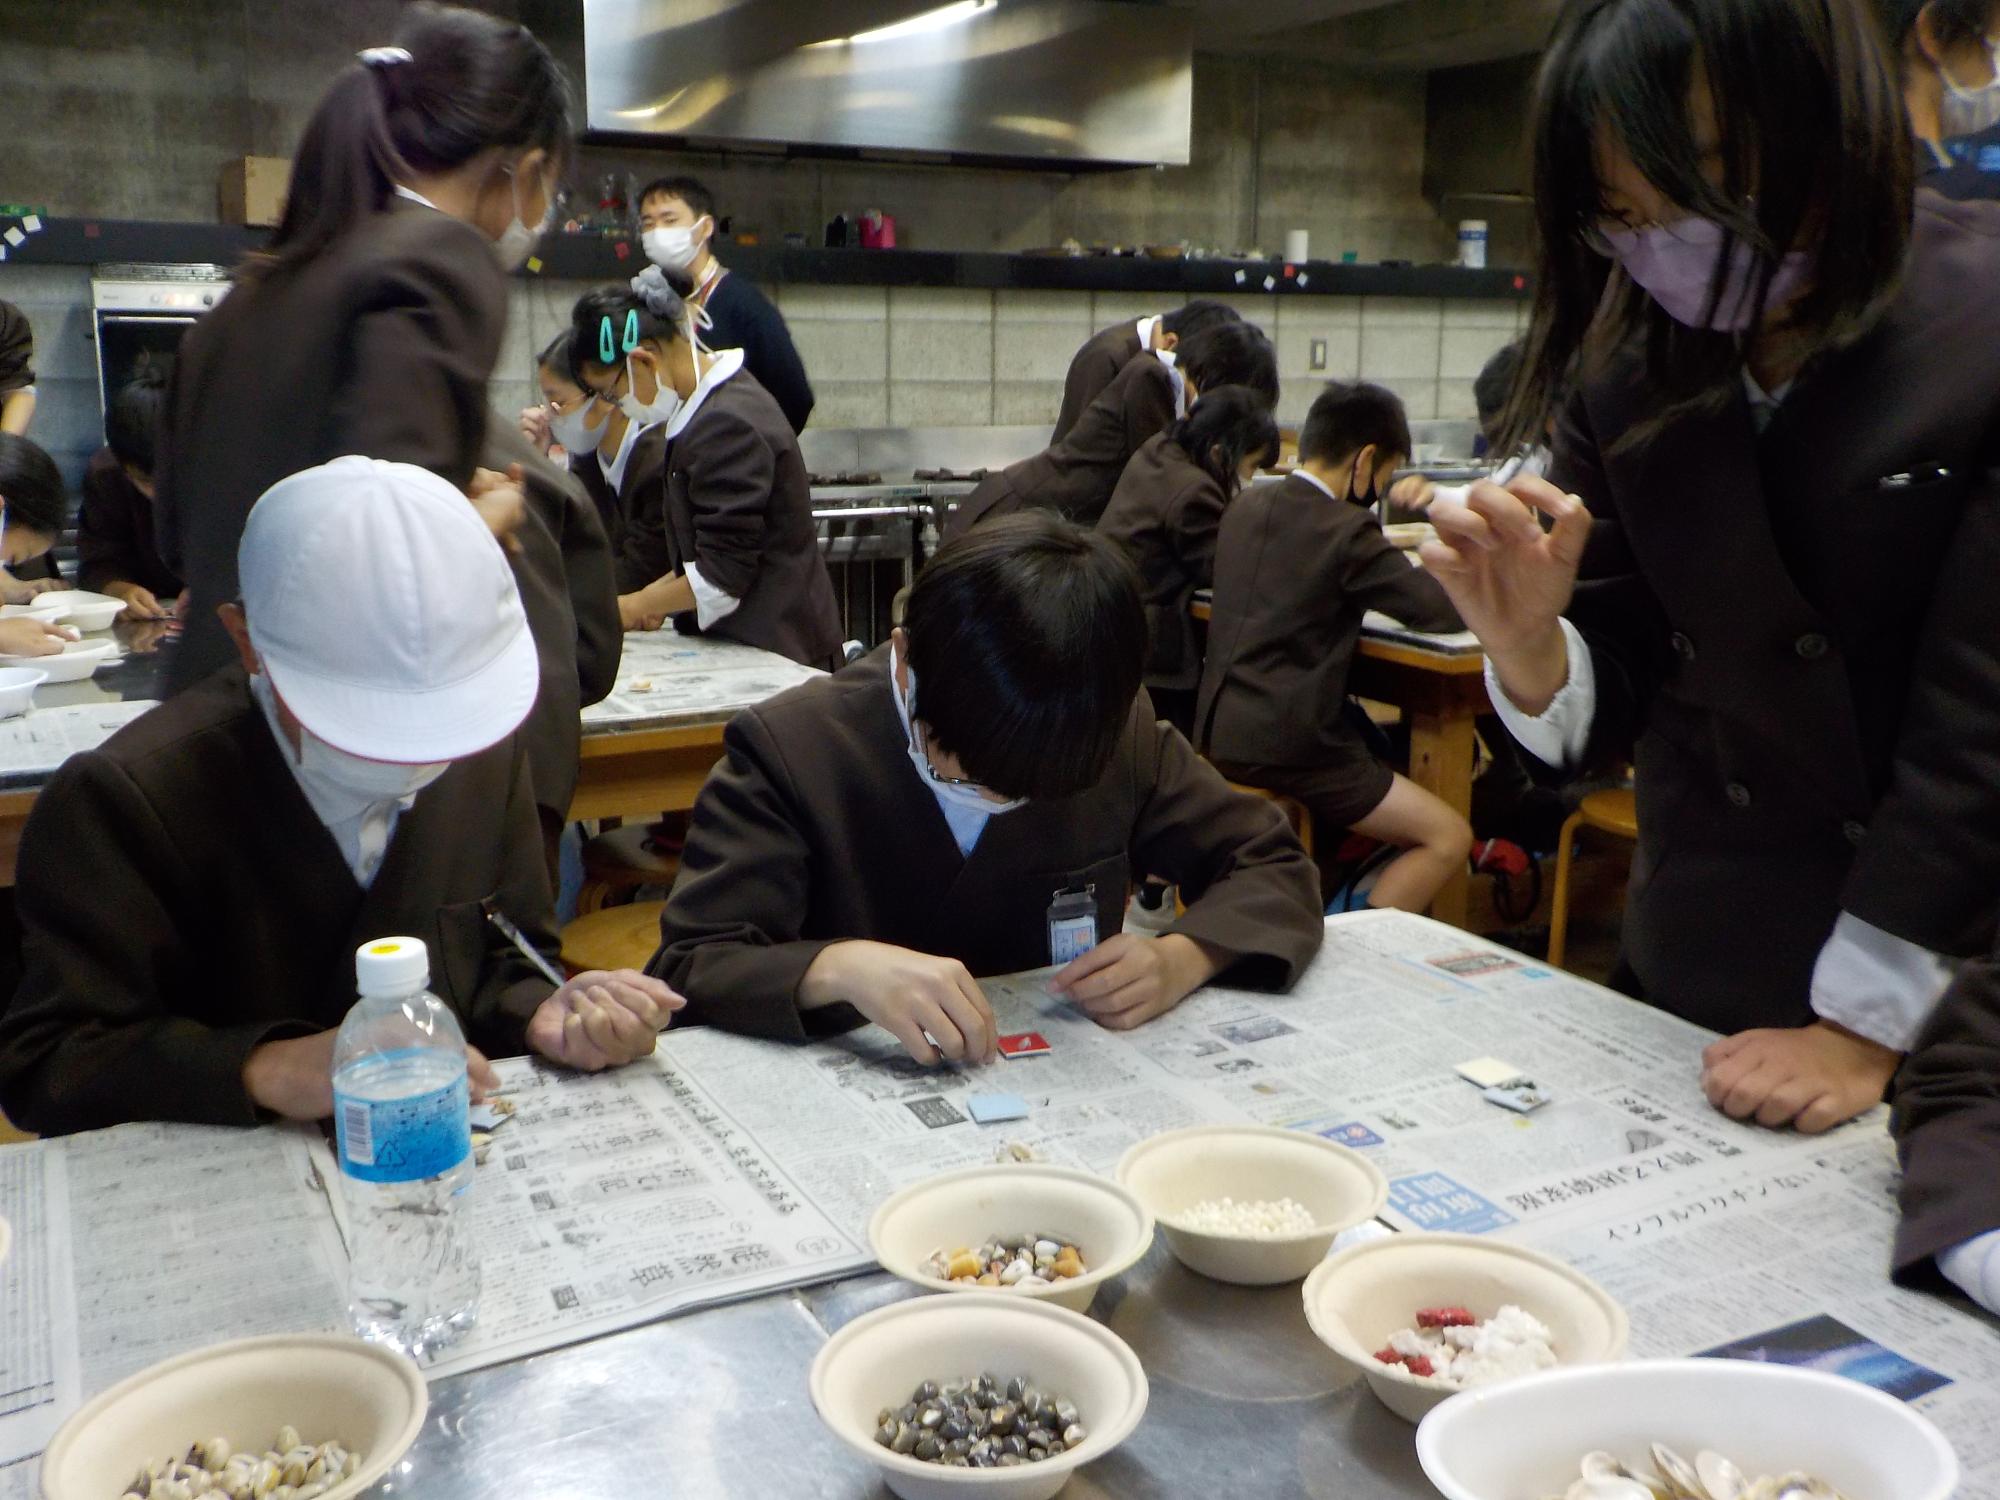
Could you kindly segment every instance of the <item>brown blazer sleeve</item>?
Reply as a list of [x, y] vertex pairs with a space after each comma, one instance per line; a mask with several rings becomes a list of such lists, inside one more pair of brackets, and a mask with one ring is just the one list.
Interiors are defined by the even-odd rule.
[[[505, 835], [494, 900], [535, 948], [560, 971], [560, 944], [541, 833], [524, 746], [517, 741], [511, 790], [503, 812]], [[554, 992], [547, 978], [490, 922], [481, 924], [487, 959], [470, 1006], [468, 1034], [473, 1043], [492, 1057], [515, 1056], [526, 1052], [526, 1026], [542, 1002]]]
[[754, 709], [739, 714], [725, 730], [725, 758], [710, 774], [694, 810], [677, 880], [661, 917], [662, 946], [647, 968], [688, 999], [682, 1023], [713, 1025], [741, 1033], [793, 1040], [853, 1027], [859, 1018], [849, 1006], [834, 1006], [812, 1013], [810, 1030], [797, 1005], [797, 990], [806, 972], [831, 940], [802, 940], [799, 930], [809, 895], [813, 854], [800, 827], [798, 791], [776, 743]]
[[1893, 1122], [1903, 1166], [1900, 1196], [1902, 1215], [1893, 1257], [1894, 1277], [1905, 1285], [1941, 1286], [1934, 1256], [2000, 1226], [2000, 1066], [2000, 962], [1986, 958], [1963, 966], [1904, 1065], [1896, 1090]]
[[1141, 775], [1151, 772], [1151, 787], [1141, 804], [1132, 841], [1133, 866], [1178, 884], [1187, 909], [1172, 929], [1223, 954], [1216, 980], [1281, 990], [1292, 986], [1322, 945], [1324, 924], [1317, 870], [1273, 804], [1231, 789], [1218, 772], [1196, 756], [1186, 739], [1168, 725], [1155, 723], [1141, 758]]
[[91, 752], [71, 757], [44, 790], [23, 835], [19, 859], [34, 874], [15, 889], [23, 950], [23, 977], [0, 1023], [0, 1106], [17, 1125], [45, 1134], [86, 1130], [137, 1118], [248, 1126], [259, 1119], [240, 1076], [249, 1053], [264, 1041], [319, 1032], [313, 1020], [213, 1027], [168, 1011], [167, 988], [199, 970], [202, 956], [187, 950], [173, 914], [174, 895], [196, 884], [148, 800], [120, 767]]
[[498, 358], [507, 315], [505, 279], [493, 275], [493, 265], [465, 265], [455, 236], [428, 249], [379, 263], [375, 283], [363, 294], [349, 343], [349, 370], [360, 374], [343, 382], [328, 423], [341, 436], [345, 451], [419, 465], [462, 487], [470, 480], [484, 445], [488, 419], [487, 382]]
[[32, 328], [28, 320], [17, 306], [0, 300], [0, 399], [36, 384], [36, 375], [33, 367], [34, 349]]
[[[1123, 408], [1126, 431], [1126, 454], [1133, 454], [1151, 438], [1173, 427], [1177, 419], [1172, 377], [1156, 359], [1146, 364], [1146, 355], [1135, 362], [1148, 372], [1147, 376], [1134, 377]], [[1152, 371], [1157, 371], [1157, 378], [1151, 378]]]
[[1218, 537], [1227, 502], [1219, 487], [1204, 472], [1197, 481], [1189, 483], [1173, 501], [1168, 512], [1167, 536], [1182, 574], [1192, 589], [1208, 588], [1213, 584]]
[[1115, 379], [1128, 359], [1140, 352], [1134, 324], [1121, 324], [1114, 339], [1102, 331], [1084, 343], [1073, 358], [1066, 376], [1063, 398], [1052, 434], [1051, 443], [1059, 443], [1076, 424], [1082, 413]]
[[1452, 632], [1464, 629], [1462, 620], [1438, 581], [1421, 568], [1411, 566], [1372, 520], [1359, 528], [1340, 560], [1342, 595], [1362, 609], [1375, 609], [1415, 631]]
[[677, 570], [666, 531], [665, 513], [666, 476], [664, 443], [643, 439], [635, 445], [620, 492], [624, 520], [614, 567], [617, 594], [632, 593]]
[[698, 432], [684, 431], [680, 440], [686, 447], [688, 488], [695, 556], [683, 561], [696, 563], [705, 581], [741, 600], [755, 583], [761, 563], [776, 472], [776, 458], [768, 442], [755, 428], [725, 408], [705, 408]]

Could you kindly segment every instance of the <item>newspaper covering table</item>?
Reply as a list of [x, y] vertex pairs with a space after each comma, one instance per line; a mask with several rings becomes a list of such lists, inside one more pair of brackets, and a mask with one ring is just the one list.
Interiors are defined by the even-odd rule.
[[[515, 1115], [497, 1130], [472, 1199], [485, 1276], [480, 1325], [433, 1375], [472, 1370], [708, 1303], [847, 1274], [869, 1264], [864, 1226], [883, 1196], [910, 1181], [1023, 1144], [1045, 1158], [1107, 1171], [1129, 1145], [1159, 1131], [1210, 1121], [1254, 1121], [1310, 1130], [1369, 1154], [1392, 1181], [1388, 1218], [1400, 1227], [1496, 1233], [1565, 1256], [1602, 1281], [1630, 1309], [1636, 1355], [1726, 1351], [1840, 1369], [1916, 1401], [1955, 1441], [1973, 1500], [2000, 1500], [2000, 1336], [1991, 1320], [1888, 1284], [1894, 1168], [1880, 1113], [1816, 1140], [1736, 1125], [1710, 1111], [1697, 1086], [1701, 1030], [1423, 918], [1375, 912], [1330, 920], [1325, 950], [1289, 996], [1209, 989], [1134, 1034], [1100, 1031], [1029, 974], [986, 983], [1004, 1030], [1040, 1030], [1051, 1050], [984, 1069], [920, 1068], [877, 1030], [797, 1047], [700, 1030], [669, 1034], [651, 1063], [583, 1079], [517, 1060], [502, 1066]], [[1, 1210], [29, 1229], [0, 1287], [9, 1298], [22, 1267], [43, 1264], [42, 1343], [15, 1355], [11, 1300], [5, 1385], [55, 1392], [33, 1409], [43, 1423], [120, 1374], [177, 1349], [277, 1327], [338, 1326], [342, 1275], [323, 1144], [288, 1132], [233, 1133], [151, 1125], [0, 1152]], [[1452, 1067], [1488, 1053], [1528, 1070], [1554, 1101], [1526, 1118], [1489, 1105]], [[999, 1086], [1028, 1099], [1028, 1119], [990, 1128], [970, 1121], [966, 1095]], [[265, 1207], [256, 1226], [234, 1222], [225, 1195], [193, 1173], [243, 1180]], [[7, 1417], [0, 1461], [26, 1452], [31, 1425]], [[183, 1224], [165, 1206], [194, 1202]]]
[[615, 733], [721, 721], [782, 691], [824, 674], [774, 653], [722, 639], [679, 635], [671, 630], [627, 633], [616, 684], [610, 696], [582, 710], [585, 734]]
[[74, 753], [95, 748], [156, 704], [148, 699], [35, 709], [12, 719], [0, 720], [0, 788], [41, 783]]

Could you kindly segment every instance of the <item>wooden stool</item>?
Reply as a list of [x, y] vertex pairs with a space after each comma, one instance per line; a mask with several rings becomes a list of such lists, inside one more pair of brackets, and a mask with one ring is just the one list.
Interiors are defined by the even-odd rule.
[[661, 853], [647, 847], [650, 830], [649, 824], [633, 823], [605, 831], [585, 843], [582, 850], [584, 877], [578, 894], [578, 916], [590, 914], [605, 908], [611, 898], [649, 885], [672, 886], [681, 863], [677, 854]]
[[1635, 841], [1638, 834], [1635, 793], [1629, 788], [1598, 791], [1588, 794], [1560, 830], [1547, 962], [1560, 968], [1564, 960], [1569, 909], [1574, 837], [1585, 826]]
[[1273, 803], [1291, 826], [1306, 854], [1311, 858], [1314, 850], [1312, 820], [1309, 812], [1303, 804], [1288, 796], [1265, 789], [1233, 783], [1229, 785], [1232, 790]]
[[561, 959], [570, 975], [594, 970], [643, 969], [660, 946], [660, 918], [665, 902], [637, 902], [603, 909], [569, 923], [561, 932]]

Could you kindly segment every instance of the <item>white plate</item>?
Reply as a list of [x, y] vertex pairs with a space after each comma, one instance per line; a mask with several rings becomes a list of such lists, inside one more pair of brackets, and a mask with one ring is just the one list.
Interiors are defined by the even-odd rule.
[[117, 659], [115, 642], [106, 640], [68, 642], [62, 653], [38, 657], [0, 656], [0, 667], [26, 669], [44, 673], [50, 683], [78, 681], [88, 677], [100, 666]]

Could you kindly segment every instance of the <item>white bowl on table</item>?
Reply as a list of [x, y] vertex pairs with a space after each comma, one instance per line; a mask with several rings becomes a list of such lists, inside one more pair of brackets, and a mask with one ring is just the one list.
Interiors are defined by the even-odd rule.
[[408, 1358], [381, 1346], [338, 1335], [277, 1335], [212, 1346], [156, 1365], [99, 1394], [66, 1422], [43, 1453], [40, 1483], [42, 1500], [111, 1500], [150, 1461], [184, 1455], [192, 1444], [219, 1435], [237, 1449], [263, 1453], [281, 1426], [292, 1425], [308, 1445], [336, 1440], [363, 1460], [358, 1474], [326, 1490], [320, 1500], [348, 1500], [364, 1492], [400, 1461], [420, 1433], [429, 1406], [424, 1376]]
[[47, 673], [39, 669], [26, 667], [0, 667], [0, 719], [15, 717], [27, 712], [32, 708], [34, 691], [49, 679]]
[[52, 624], [66, 619], [70, 607], [63, 591], [53, 591], [38, 596], [28, 603], [0, 606], [0, 619], [29, 618]]
[[[1136, 1428], [1146, 1409], [1150, 1388], [1137, 1356], [1117, 1335], [1083, 1315], [1021, 1296], [985, 1290], [972, 1296], [916, 1298], [878, 1310], [845, 1326], [822, 1347], [810, 1370], [810, 1395], [821, 1418], [846, 1445], [878, 1465], [891, 1491], [906, 1500], [1050, 1500], [1079, 1468], [1110, 1453]], [[899, 1406], [923, 1383], [975, 1377], [989, 1370], [1004, 1379], [1019, 1375], [1074, 1403], [1089, 1435], [1073, 1449], [1043, 1461], [1009, 1467], [953, 1468], [894, 1453], [874, 1441], [879, 1412]]]
[[107, 640], [67, 642], [60, 653], [35, 657], [0, 656], [0, 667], [28, 669], [43, 674], [48, 682], [55, 683], [78, 681], [91, 676], [99, 667], [117, 659], [115, 642]]
[[127, 601], [111, 596], [88, 591], [73, 590], [65, 592], [66, 608], [65, 620], [83, 632], [93, 632], [109, 629], [119, 615], [129, 607]]
[[1088, 1309], [1102, 1283], [1125, 1272], [1144, 1257], [1153, 1240], [1154, 1220], [1137, 1197], [1119, 1184], [1086, 1172], [1048, 1164], [985, 1165], [948, 1173], [914, 1184], [887, 1199], [872, 1217], [868, 1231], [871, 1248], [886, 1271], [930, 1291], [962, 1293], [996, 1290], [963, 1285], [926, 1274], [921, 1267], [935, 1251], [978, 1247], [986, 1238], [1044, 1232], [1078, 1248], [1086, 1270], [1082, 1276], [1027, 1290], [1000, 1289], [1008, 1296], [1049, 1301], [1078, 1312]]
[[[1625, 1351], [1630, 1326], [1623, 1308], [1591, 1280], [1559, 1260], [1517, 1246], [1476, 1236], [1411, 1232], [1351, 1247], [1327, 1260], [1308, 1279], [1302, 1292], [1307, 1319], [1315, 1334], [1396, 1414], [1415, 1423], [1459, 1389], [1440, 1378], [1420, 1376], [1373, 1358], [1395, 1333], [1412, 1326], [1418, 1309], [1462, 1306], [1482, 1320], [1492, 1318], [1506, 1304], [1516, 1305], [1548, 1326], [1558, 1366], [1593, 1365], [1619, 1359]], [[1485, 1392], [1512, 1383], [1474, 1388]]]
[[[1161, 1134], [1131, 1147], [1118, 1164], [1116, 1176], [1150, 1210], [1178, 1260], [1197, 1273], [1234, 1284], [1269, 1285], [1298, 1280], [1325, 1258], [1338, 1234], [1376, 1216], [1387, 1199], [1388, 1185], [1380, 1170], [1359, 1153], [1305, 1132], [1248, 1125], [1195, 1127]], [[1293, 1200], [1313, 1215], [1313, 1229], [1275, 1237], [1251, 1237], [1196, 1230], [1176, 1221], [1196, 1205], [1228, 1197], [1238, 1202]]]
[[1843, 1376], [1778, 1364], [1724, 1359], [1680, 1359], [1549, 1370], [1505, 1384], [1466, 1391], [1441, 1404], [1419, 1425], [1415, 1444], [1425, 1474], [1448, 1500], [1510, 1500], [1563, 1493], [1579, 1476], [1579, 1462], [1586, 1451], [1609, 1451], [1637, 1476], [1652, 1476], [1651, 1445], [1661, 1443], [1691, 1463], [1704, 1448], [1725, 1456], [1750, 1478], [1804, 1471], [1856, 1500], [1947, 1500], [1957, 1487], [1960, 1467], [1947, 1440], [1926, 1417], [1904, 1402]]

